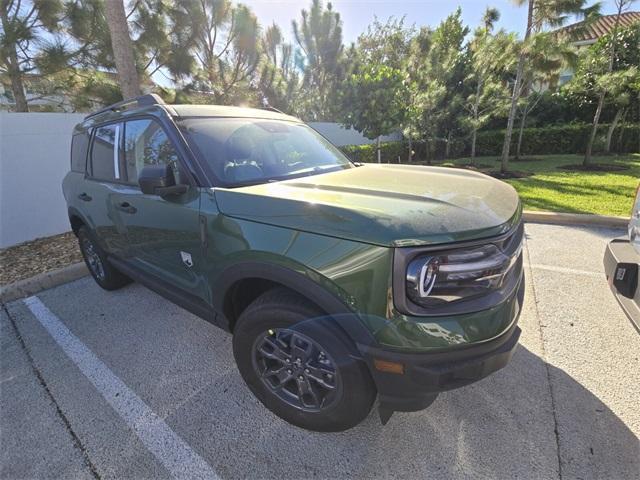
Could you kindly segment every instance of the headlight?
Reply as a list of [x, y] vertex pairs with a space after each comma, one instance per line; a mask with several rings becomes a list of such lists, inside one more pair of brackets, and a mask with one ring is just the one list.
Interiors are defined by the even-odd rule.
[[437, 255], [416, 258], [407, 266], [406, 283], [407, 296], [415, 303], [426, 307], [435, 306], [471, 298], [485, 293], [499, 286], [512, 263], [512, 258], [504, 254], [493, 244], [462, 251], [443, 252]]
[[522, 273], [522, 245], [523, 231], [521, 226], [510, 234], [493, 242], [461, 248], [438, 251], [423, 251], [408, 249], [399, 249], [396, 254], [394, 275], [403, 272], [402, 282], [394, 282], [394, 302], [401, 312], [416, 315], [443, 315], [477, 311], [488, 308], [499, 303], [509, 295], [518, 284]]

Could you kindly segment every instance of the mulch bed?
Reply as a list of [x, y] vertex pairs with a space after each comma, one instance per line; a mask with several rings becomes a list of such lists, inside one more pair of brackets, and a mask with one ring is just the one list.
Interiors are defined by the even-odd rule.
[[623, 171], [631, 169], [626, 165], [615, 164], [605, 163], [596, 163], [586, 166], [580, 164], [576, 164], [566, 165], [555, 167], [563, 170], [576, 171], [581, 171], [604, 172]]
[[544, 158], [527, 156], [523, 156], [521, 157], [516, 159], [515, 157], [509, 159], [511, 160], [508, 161], [517, 163], [520, 162], [533, 162], [542, 161], [546, 160]]
[[502, 180], [507, 179], [511, 179], [526, 178], [534, 175], [534, 172], [514, 171], [501, 172], [499, 171], [490, 171], [488, 172], [483, 172], [494, 178], [500, 179]]
[[36, 275], [58, 269], [82, 261], [82, 257], [78, 245], [77, 239], [71, 231], [64, 234], [38, 239], [0, 250], [0, 285], [4, 286]]
[[494, 165], [488, 164], [479, 163], [474, 165], [470, 164], [461, 164], [453, 165], [453, 168], [458, 168], [471, 170], [478, 171], [482, 171], [488, 169], [490, 169], [494, 167]]

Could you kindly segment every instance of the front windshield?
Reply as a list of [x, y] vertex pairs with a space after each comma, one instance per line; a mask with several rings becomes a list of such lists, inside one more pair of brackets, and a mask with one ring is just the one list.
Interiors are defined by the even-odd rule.
[[204, 161], [219, 186], [231, 187], [269, 182], [350, 168], [354, 165], [334, 146], [311, 128], [303, 124], [284, 121], [244, 118], [188, 118], [180, 121], [180, 125], [188, 141]]

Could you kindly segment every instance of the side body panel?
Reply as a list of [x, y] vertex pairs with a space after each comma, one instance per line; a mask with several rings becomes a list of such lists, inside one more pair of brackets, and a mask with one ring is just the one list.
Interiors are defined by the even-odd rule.
[[[199, 187], [190, 187], [186, 194], [164, 198], [157, 195], [143, 194], [137, 186], [124, 186], [112, 200], [114, 209], [118, 211], [118, 205], [127, 205], [124, 211], [120, 211], [121, 221], [125, 228], [128, 245], [126, 259], [143, 274], [152, 275], [175, 287], [204, 299], [208, 294], [208, 289], [199, 272], [203, 264], [203, 253], [201, 247], [199, 227], [199, 204], [200, 200]], [[183, 254], [185, 259], [191, 258], [191, 268], [183, 259]]]
[[371, 334], [377, 344], [388, 348], [410, 351], [436, 351], [490, 340], [502, 334], [512, 326], [520, 307], [519, 301], [515, 296], [504, 303], [486, 311], [463, 315], [435, 317], [411, 317], [398, 313], [394, 307], [391, 291], [393, 249], [228, 217], [220, 213], [217, 206], [214, 189], [202, 189], [201, 214], [207, 221], [207, 249], [203, 264], [204, 274], [211, 286], [211, 304], [220, 314], [226, 286], [224, 275], [248, 263], [264, 264], [282, 267], [308, 278], [340, 300], [354, 315], [339, 315], [338, 322], [360, 322]]

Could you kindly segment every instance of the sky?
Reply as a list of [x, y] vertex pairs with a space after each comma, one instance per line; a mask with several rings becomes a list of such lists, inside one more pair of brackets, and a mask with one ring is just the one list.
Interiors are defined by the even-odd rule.
[[[363, 32], [376, 16], [383, 22], [391, 16], [399, 18], [406, 16], [405, 24], [409, 25], [414, 24], [418, 27], [428, 25], [435, 27], [442, 20], [459, 6], [462, 8], [463, 21], [473, 29], [480, 21], [483, 13], [487, 6], [495, 7], [501, 12], [501, 18], [497, 25], [507, 30], [522, 33], [526, 25], [526, 6], [518, 7], [510, 0], [460, 0], [456, 1], [440, 0], [332, 0], [334, 10], [340, 13], [343, 23], [343, 33], [344, 43], [348, 44], [356, 40], [359, 34]], [[274, 22], [279, 25], [288, 38], [292, 40], [291, 20], [300, 18], [300, 10], [310, 5], [311, 0], [238, 0], [238, 2], [250, 6], [257, 16], [260, 24], [264, 27]], [[602, 0], [602, 12], [606, 14], [615, 13], [614, 0]]]

